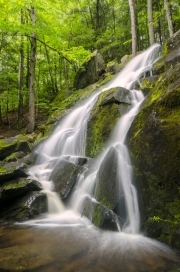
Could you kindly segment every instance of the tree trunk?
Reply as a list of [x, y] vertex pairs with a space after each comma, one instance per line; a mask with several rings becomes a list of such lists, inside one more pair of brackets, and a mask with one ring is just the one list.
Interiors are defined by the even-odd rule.
[[136, 36], [136, 24], [135, 15], [134, 0], [128, 0], [129, 2], [130, 13], [131, 19], [131, 24], [132, 40], [132, 52], [133, 58], [136, 54], [136, 49], [137, 45]]
[[[24, 40], [23, 36], [21, 36], [20, 53], [19, 73], [19, 85], [18, 102], [18, 128], [20, 128], [22, 127], [23, 115], [23, 95], [24, 75]], [[21, 24], [24, 24], [24, 12], [22, 8], [21, 11]]]
[[169, 34], [171, 37], [174, 33], [173, 24], [171, 12], [169, 2], [168, 0], [164, 0], [164, 7], [166, 12], [166, 16], [168, 25]]
[[153, 17], [153, 11], [152, 4], [152, 0], [148, 0], [148, 25], [149, 35], [150, 45], [153, 45], [155, 43], [154, 32]]
[[[27, 128], [27, 133], [31, 133], [34, 131], [35, 123], [35, 107], [34, 103], [35, 81], [35, 73], [36, 55], [36, 35], [37, 34], [33, 33], [31, 35], [31, 43], [30, 62], [30, 66], [29, 73], [30, 77], [29, 88], [29, 113], [28, 118], [29, 122]], [[33, 6], [30, 10], [30, 15], [32, 26], [35, 26], [36, 22], [36, 16], [35, 9]]]
[[100, 10], [100, 0], [96, 0], [96, 33], [99, 34], [100, 22], [100, 18], [99, 14]]

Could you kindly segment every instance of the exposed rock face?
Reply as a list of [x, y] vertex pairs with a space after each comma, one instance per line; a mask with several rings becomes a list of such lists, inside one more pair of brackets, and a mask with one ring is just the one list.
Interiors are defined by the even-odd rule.
[[82, 89], [86, 87], [91, 84], [95, 83], [101, 77], [105, 71], [105, 65], [102, 56], [96, 51], [92, 54], [91, 58], [84, 63], [77, 73], [75, 78], [74, 87], [76, 89]]
[[[155, 238], [172, 246], [180, 250], [180, 217], [179, 213], [180, 201], [180, 170], [179, 168], [180, 162], [180, 81], [179, 77], [180, 71], [180, 64], [177, 63], [175, 67], [171, 67], [159, 76], [158, 80], [151, 84], [151, 91], [143, 104], [140, 112], [136, 117], [129, 131], [127, 139], [131, 151], [131, 155], [135, 171], [136, 179], [136, 183], [138, 188], [142, 226], [142, 230], [149, 236]], [[167, 55], [166, 60], [171, 58]], [[174, 59], [174, 56], [170, 56]]]

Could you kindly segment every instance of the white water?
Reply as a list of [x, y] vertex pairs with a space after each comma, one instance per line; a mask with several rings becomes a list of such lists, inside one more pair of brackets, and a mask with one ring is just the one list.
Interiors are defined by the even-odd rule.
[[[117, 76], [110, 84], [106, 85], [104, 89], [98, 91], [92, 95], [82, 104], [65, 117], [58, 125], [51, 136], [36, 150], [38, 156], [36, 165], [30, 168], [29, 173], [32, 177], [36, 179], [42, 183], [44, 190], [47, 194], [49, 203], [49, 213], [56, 217], [63, 213], [65, 209], [59, 198], [57, 197], [56, 193], [52, 192], [53, 184], [49, 179], [51, 172], [61, 157], [66, 156], [74, 156], [85, 156], [85, 150], [87, 123], [93, 107], [100, 93], [113, 87], [120, 86], [128, 89], [132, 89], [135, 82], [139, 82], [146, 71], [151, 71], [152, 65], [158, 59], [159, 45], [154, 45], [133, 59], [129, 63]], [[122, 228], [123, 231], [129, 233], [139, 233], [139, 228], [140, 220], [137, 196], [136, 190], [132, 183], [132, 169], [127, 148], [124, 143], [125, 138], [129, 128], [135, 116], [138, 112], [139, 106], [143, 99], [143, 94], [139, 91], [131, 90], [132, 104], [131, 109], [120, 120], [115, 127], [114, 132], [105, 150], [95, 161], [95, 169], [84, 179], [85, 172], [79, 176], [71, 201], [71, 206], [74, 211], [81, 214], [83, 207], [83, 203], [86, 197], [92, 197], [93, 201], [96, 201], [93, 194], [97, 172], [102, 162], [111, 145], [118, 151], [118, 160], [119, 182], [123, 189], [126, 210], [127, 214], [126, 223]]]

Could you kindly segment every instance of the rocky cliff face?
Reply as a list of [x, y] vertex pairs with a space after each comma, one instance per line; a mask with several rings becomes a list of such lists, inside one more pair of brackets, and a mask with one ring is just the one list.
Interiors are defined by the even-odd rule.
[[180, 159], [180, 80], [179, 76], [180, 72], [179, 53], [179, 39], [180, 31], [168, 40], [166, 51], [168, 52], [156, 65], [154, 69], [158, 75], [155, 80], [147, 79], [143, 83], [146, 91], [149, 90], [149, 93], [143, 104], [140, 112], [136, 117], [129, 131], [127, 140], [135, 172], [136, 181], [136, 185], [138, 189], [143, 232], [150, 237], [155, 238], [172, 246], [180, 250]]

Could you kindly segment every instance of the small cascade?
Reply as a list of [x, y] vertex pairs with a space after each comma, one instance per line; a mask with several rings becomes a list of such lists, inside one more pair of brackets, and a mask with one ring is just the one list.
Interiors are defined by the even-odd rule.
[[116, 77], [113, 81], [108, 84], [102, 89], [98, 91], [83, 102], [80, 106], [73, 110], [59, 122], [51, 136], [36, 149], [37, 160], [35, 165], [29, 169], [29, 175], [42, 183], [44, 190], [47, 194], [49, 203], [49, 212], [54, 214], [63, 213], [65, 209], [61, 201], [53, 191], [53, 185], [50, 179], [51, 172], [64, 156], [69, 156], [69, 161], [73, 161], [73, 158], [77, 156], [85, 156], [87, 123], [93, 107], [100, 93], [105, 91], [110, 88], [120, 86], [131, 90], [131, 100], [132, 104], [128, 112], [122, 116], [114, 129], [111, 139], [108, 141], [106, 149], [91, 163], [91, 169], [85, 169], [84, 173], [79, 174], [70, 202], [70, 205], [75, 212], [82, 214], [83, 204], [87, 197], [92, 198], [92, 201], [96, 201], [96, 191], [94, 195], [96, 184], [96, 177], [100, 167], [109, 149], [113, 147], [118, 155], [118, 162], [117, 166], [118, 178], [117, 182], [120, 184], [124, 198], [124, 204], [127, 216], [124, 225], [119, 227], [123, 232], [132, 233], [139, 233], [140, 220], [137, 196], [136, 190], [132, 182], [132, 168], [129, 156], [128, 151], [125, 145], [125, 141], [126, 135], [133, 120], [139, 109], [139, 107], [144, 98], [141, 91], [132, 90], [135, 82], [140, 82], [140, 78], [146, 73], [152, 69], [153, 64], [159, 57], [159, 52], [160, 46], [156, 44], [151, 47], [130, 61], [127, 65]]

